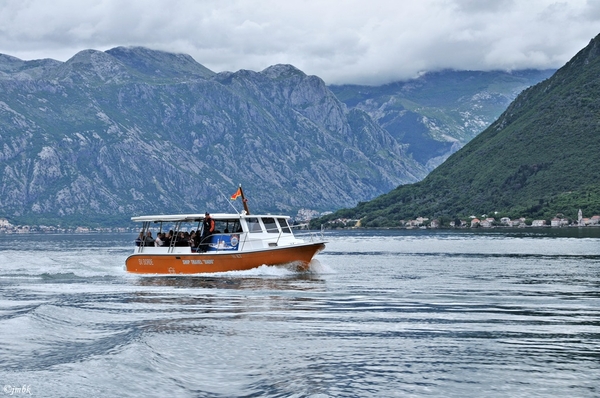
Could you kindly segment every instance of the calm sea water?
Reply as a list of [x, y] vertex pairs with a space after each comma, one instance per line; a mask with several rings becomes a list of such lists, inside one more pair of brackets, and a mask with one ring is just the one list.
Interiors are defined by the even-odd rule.
[[406, 396], [587, 397], [600, 396], [600, 229], [523, 230], [463, 231], [395, 231], [327, 233], [328, 246], [312, 265], [311, 272], [301, 273], [270, 267], [244, 272], [182, 277], [134, 276], [123, 271], [124, 258], [131, 252], [134, 235], [0, 235], [0, 395], [54, 397], [399, 397]]

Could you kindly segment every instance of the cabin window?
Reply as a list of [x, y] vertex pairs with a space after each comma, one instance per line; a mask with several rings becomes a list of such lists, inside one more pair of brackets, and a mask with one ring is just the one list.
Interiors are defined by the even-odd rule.
[[242, 229], [239, 220], [231, 220], [227, 222], [227, 227], [229, 231], [229, 233], [238, 233], [242, 232]]
[[240, 225], [239, 220], [226, 219], [224, 220], [215, 220], [215, 230], [219, 232], [216, 233], [237, 233], [241, 232], [241, 228]]
[[283, 233], [291, 233], [291, 231], [288, 224], [286, 219], [282, 218], [278, 218], [277, 220], [279, 224], [281, 227]]
[[254, 233], [258, 233], [262, 232], [262, 230], [258, 218], [247, 218], [248, 228], [249, 228], [249, 232]]
[[266, 217], [267, 218], [263, 218], [263, 223], [268, 233], [279, 233], [279, 230], [274, 218]]

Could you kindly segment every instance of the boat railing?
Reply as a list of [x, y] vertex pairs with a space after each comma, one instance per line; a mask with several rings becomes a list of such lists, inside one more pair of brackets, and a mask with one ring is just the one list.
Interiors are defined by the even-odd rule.
[[294, 232], [294, 236], [301, 239], [311, 242], [324, 241], [324, 228], [318, 231], [312, 230], [307, 230], [308, 224], [299, 224], [291, 226], [293, 229], [297, 229], [305, 232]]
[[282, 231], [279, 231], [277, 237], [276, 241], [275, 242], [276, 245], [279, 245], [279, 242], [282, 236]]

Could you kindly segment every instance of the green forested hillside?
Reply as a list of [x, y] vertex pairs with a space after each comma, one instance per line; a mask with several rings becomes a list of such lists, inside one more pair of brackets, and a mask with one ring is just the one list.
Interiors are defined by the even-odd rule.
[[423, 217], [451, 218], [471, 215], [492, 214], [538, 218], [550, 218], [559, 213], [574, 218], [580, 207], [586, 215], [600, 214], [600, 165], [598, 151], [600, 147], [600, 35], [550, 78], [524, 91], [492, 125], [451, 157], [419, 183], [401, 186], [392, 191], [369, 202], [361, 203], [355, 208], [343, 210], [314, 222], [319, 223], [342, 217], [362, 219], [361, 226], [395, 226], [399, 220]]

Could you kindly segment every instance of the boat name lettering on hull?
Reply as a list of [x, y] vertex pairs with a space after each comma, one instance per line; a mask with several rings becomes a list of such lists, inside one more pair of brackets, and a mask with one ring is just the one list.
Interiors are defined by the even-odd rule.
[[213, 264], [214, 260], [212, 259], [206, 259], [204, 260], [182, 260], [182, 262], [184, 265], [188, 265], [190, 264], [194, 265], [209, 264]]
[[139, 265], [154, 265], [152, 259], [138, 259]]

